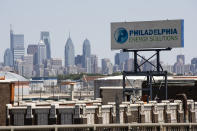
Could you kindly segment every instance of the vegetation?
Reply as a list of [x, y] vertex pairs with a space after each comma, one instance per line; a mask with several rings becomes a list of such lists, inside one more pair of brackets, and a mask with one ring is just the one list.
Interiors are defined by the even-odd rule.
[[70, 74], [66, 75], [58, 75], [57, 79], [60, 80], [65, 80], [69, 79], [74, 80], [80, 80], [83, 76], [83, 74]]

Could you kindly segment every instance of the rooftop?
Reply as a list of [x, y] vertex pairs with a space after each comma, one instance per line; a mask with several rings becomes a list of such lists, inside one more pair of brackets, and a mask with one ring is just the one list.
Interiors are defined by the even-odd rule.
[[[197, 76], [168, 76], [167, 79], [170, 80], [197, 80]], [[98, 80], [122, 80], [123, 79], [123, 75], [118, 75], [120, 76], [112, 76], [101, 78], [96, 79]], [[127, 76], [126, 79], [133, 80], [145, 80], [148, 78], [145, 76]], [[162, 76], [154, 76], [154, 80], [164, 80], [164, 77]]]
[[24, 77], [19, 75], [15, 73], [10, 72], [0, 71], [0, 76], [4, 76], [6, 78], [4, 79], [11, 82], [18, 81], [30, 81], [28, 79], [24, 78]]

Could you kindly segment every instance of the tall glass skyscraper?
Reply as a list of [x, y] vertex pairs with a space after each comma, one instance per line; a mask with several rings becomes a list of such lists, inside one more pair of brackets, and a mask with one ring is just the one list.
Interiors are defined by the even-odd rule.
[[[13, 48], [14, 48], [13, 36], [14, 36], [14, 34], [12, 28], [10, 27], [10, 50], [12, 51], [12, 55], [13, 55]], [[11, 25], [10, 25], [11, 26]]]
[[14, 45], [13, 43], [14, 48], [13, 49], [14, 61], [17, 59], [21, 59], [24, 55], [24, 35], [22, 34], [14, 34], [13, 39]]
[[120, 60], [119, 59], [120, 53], [116, 53], [115, 56], [115, 60], [114, 58], [115, 64], [116, 65], [120, 65]]
[[88, 39], [85, 39], [83, 43], [83, 54], [82, 67], [86, 68], [87, 66], [86, 67], [87, 59], [88, 57], [90, 60], [91, 52], [91, 48], [90, 43]]
[[10, 48], [12, 52], [13, 58], [13, 64], [17, 59], [21, 59], [24, 55], [24, 35], [22, 34], [14, 34], [12, 29], [10, 29]]
[[115, 56], [115, 63], [116, 65], [120, 65], [124, 62], [129, 59], [129, 52], [124, 52], [120, 51], [120, 53], [116, 53]]
[[39, 65], [43, 64], [43, 63], [46, 58], [46, 46], [42, 40], [40, 40], [40, 42], [38, 44], [38, 63]]
[[129, 52], [125, 52], [121, 51], [120, 50], [119, 59], [120, 64], [124, 62], [129, 59]]
[[7, 66], [13, 66], [13, 56], [12, 52], [9, 48], [7, 49], [6, 50], [4, 54], [4, 65]]
[[41, 34], [41, 38], [40, 39], [45, 43], [46, 47], [46, 55], [47, 59], [51, 59], [51, 54], [50, 41], [50, 37], [49, 32], [45, 31], [42, 31]]
[[65, 65], [66, 67], [70, 66], [74, 66], [75, 62], [75, 55], [73, 54], [75, 54], [74, 50], [74, 46], [72, 41], [69, 35], [69, 39], [68, 37], [65, 47]]

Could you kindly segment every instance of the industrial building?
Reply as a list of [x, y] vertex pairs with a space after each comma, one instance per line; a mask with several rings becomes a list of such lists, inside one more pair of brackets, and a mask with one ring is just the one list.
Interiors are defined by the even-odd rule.
[[[109, 77], [99, 78], [94, 80], [94, 99], [87, 99], [81, 100], [77, 97], [72, 97], [78, 92], [73, 92], [73, 90], [70, 90], [70, 100], [60, 99], [57, 101], [51, 100], [39, 101], [41, 100], [31, 101], [32, 100], [24, 101], [19, 101], [14, 103], [12, 99], [13, 95], [12, 91], [15, 83], [10, 81], [1, 80], [1, 84], [0, 88], [2, 93], [6, 91], [10, 94], [6, 99], [1, 97], [1, 101], [5, 102], [0, 105], [5, 107], [1, 109], [3, 109], [5, 116], [1, 116], [2, 120], [2, 125], [11, 125], [15, 126], [32, 125], [59, 125], [82, 124], [92, 125], [93, 124], [104, 124], [102, 125], [118, 123], [120, 124], [133, 123], [185, 123], [189, 122], [192, 123], [196, 123], [197, 119], [197, 104], [195, 101], [196, 97], [195, 96], [196, 82], [197, 78], [193, 76], [168, 76], [168, 97], [174, 100], [164, 100], [158, 101], [158, 99], [152, 101], [150, 100], [145, 102], [138, 98], [142, 98], [143, 95], [149, 95], [147, 90], [138, 90], [132, 93], [127, 95], [126, 97], [130, 96], [129, 100], [125, 102], [121, 99], [123, 98], [122, 91], [122, 76], [113, 76]], [[141, 89], [146, 88], [146, 77], [142, 76], [128, 76], [126, 83], [126, 88], [131, 89]], [[154, 77], [153, 90], [153, 96], [161, 97], [166, 94], [162, 91], [163, 85], [162, 86], [163, 77]], [[176, 93], [177, 94], [186, 93], [188, 100], [184, 101], [176, 99]], [[74, 83], [68, 81], [61, 84], [72, 84], [68, 86], [72, 87]], [[160, 87], [161, 95], [157, 92]], [[6, 84], [6, 89], [4, 85], [3, 87], [2, 84]]]
[[[29, 84], [29, 80], [25, 78], [24, 77], [12, 72], [8, 72], [0, 71], [0, 76], [3, 77], [4, 77], [4, 79], [13, 83], [14, 83], [14, 101], [18, 101], [18, 97], [19, 95], [21, 100], [23, 96], [25, 96], [29, 95], [29, 88], [30, 90]], [[2, 81], [1, 79], [0, 81]]]
[[[106, 104], [109, 102], [115, 102], [115, 99], [117, 95], [118, 97], [120, 102], [122, 102], [123, 96], [123, 90], [122, 86], [123, 82], [122, 83], [123, 76], [112, 76], [110, 77], [100, 78], [94, 81], [94, 98], [102, 98], [102, 104]], [[167, 93], [168, 99], [177, 99], [179, 94], [185, 94], [187, 97], [187, 99], [192, 99], [196, 101], [197, 97], [195, 93], [197, 92], [197, 77], [193, 76], [168, 76], [167, 85]], [[147, 77], [145, 76], [127, 76], [126, 79], [126, 88], [131, 90], [131, 93], [125, 96], [127, 101], [131, 101], [133, 99], [141, 98], [144, 96], [150, 96], [150, 94], [148, 90], [147, 89]], [[152, 96], [153, 100], [165, 100], [166, 90], [164, 86], [164, 78], [162, 77], [155, 76], [154, 78], [153, 76], [152, 91]]]
[[2, 80], [1, 78], [0, 83], [0, 126], [5, 125], [6, 125], [6, 104], [10, 104], [12, 103], [13, 105], [14, 99], [14, 83], [10, 82], [12, 81], [6, 80]]

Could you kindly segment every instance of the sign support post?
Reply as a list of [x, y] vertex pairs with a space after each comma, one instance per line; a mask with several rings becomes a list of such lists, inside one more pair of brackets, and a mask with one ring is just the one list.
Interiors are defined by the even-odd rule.
[[[149, 97], [147, 99], [153, 100], [154, 91], [153, 88], [154, 76], [160, 76], [164, 77], [163, 86], [165, 87], [163, 99], [168, 99], [167, 78], [167, 71], [164, 71], [160, 63], [160, 51], [169, 51], [173, 48], [184, 48], [184, 19], [178, 19], [176, 20], [168, 20], [146, 21], [124, 22], [115, 22], [111, 23], [111, 50], [123, 50], [123, 52], [133, 52], [134, 56], [134, 71], [123, 71], [123, 101], [125, 101], [126, 93], [132, 94], [130, 93], [137, 90], [149, 91], [148, 93]], [[126, 76], [145, 76], [147, 79], [146, 88], [126, 88]], [[146, 62], [156, 69], [148, 71], [141, 71], [141, 66], [145, 64]], [[149, 51], [156, 52], [152, 56], [147, 59], [137, 53], [142, 52], [147, 52]], [[152, 57], [156, 57], [156, 64], [151, 63], [150, 59], [154, 58]], [[143, 61], [144, 59], [143, 63], [138, 64], [138, 58], [139, 56]]]
[[[163, 69], [160, 63], [160, 51], [169, 51], [172, 49], [170, 48], [165, 48], [163, 49], [149, 49], [133, 50], [129, 50], [123, 49], [123, 52], [133, 52], [134, 54], [134, 71], [123, 71], [123, 101], [125, 101], [125, 99], [126, 93], [133, 92], [135, 90], [148, 90], [149, 92], [150, 100], [153, 100], [153, 92], [152, 88], [153, 82], [153, 77], [156, 76], [162, 76], [164, 77], [165, 95], [165, 99], [168, 99], [167, 79], [167, 71], [163, 71]], [[125, 78], [128, 76], [147, 76], [147, 88], [145, 89], [142, 88], [138, 89], [128, 89], [124, 87], [126, 87], [126, 83]], [[156, 71], [141, 71], [140, 67], [146, 63], [146, 62], [150, 63], [152, 66], [156, 68]], [[140, 52], [144, 52], [147, 51], [152, 51], [157, 52], [150, 57], [151, 58], [146, 59], [142, 57], [142, 56], [137, 53]], [[137, 60], [138, 56], [144, 59], [146, 61], [139, 65], [138, 66]], [[156, 60], [157, 60], [156, 66], [149, 61], [149, 60], [155, 56], [156, 56]]]

